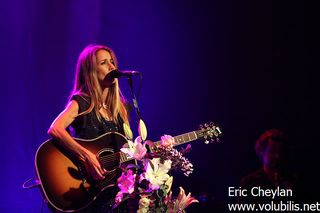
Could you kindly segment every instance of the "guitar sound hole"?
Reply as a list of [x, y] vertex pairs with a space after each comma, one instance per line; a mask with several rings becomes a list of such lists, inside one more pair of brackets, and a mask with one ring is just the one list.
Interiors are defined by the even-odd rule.
[[117, 153], [114, 153], [114, 151], [110, 149], [102, 149], [98, 154], [98, 158], [103, 167], [108, 171], [112, 171], [113, 170], [119, 166], [119, 158]]

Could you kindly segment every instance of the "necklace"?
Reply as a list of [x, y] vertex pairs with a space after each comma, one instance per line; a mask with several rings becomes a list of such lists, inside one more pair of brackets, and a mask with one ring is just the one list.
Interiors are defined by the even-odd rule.
[[103, 109], [104, 113], [103, 111], [102, 116], [105, 120], [109, 120], [108, 112], [108, 108], [107, 104], [103, 103], [102, 106], [102, 107], [104, 110]]
[[107, 110], [108, 108], [108, 106], [104, 103], [103, 102], [102, 107]]

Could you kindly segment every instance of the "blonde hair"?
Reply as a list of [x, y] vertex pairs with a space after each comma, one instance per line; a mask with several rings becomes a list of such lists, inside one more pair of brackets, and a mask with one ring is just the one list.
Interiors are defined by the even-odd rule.
[[[102, 90], [99, 83], [97, 75], [97, 60], [96, 53], [100, 50], [105, 50], [109, 52], [114, 62], [115, 67], [118, 67], [118, 63], [114, 53], [111, 48], [101, 45], [92, 44], [84, 48], [84, 49], [79, 56], [77, 63], [75, 77], [74, 87], [71, 96], [76, 95], [82, 95], [90, 97], [90, 107], [78, 115], [87, 114], [94, 110], [97, 117], [101, 121], [102, 117], [99, 111], [102, 102], [101, 98], [102, 94]], [[129, 123], [128, 114], [125, 105], [126, 101], [120, 90], [118, 81], [119, 80], [115, 79], [115, 83], [109, 88], [105, 103], [109, 106], [112, 115], [112, 119], [115, 123], [120, 124], [119, 115], [123, 121], [128, 124]]]

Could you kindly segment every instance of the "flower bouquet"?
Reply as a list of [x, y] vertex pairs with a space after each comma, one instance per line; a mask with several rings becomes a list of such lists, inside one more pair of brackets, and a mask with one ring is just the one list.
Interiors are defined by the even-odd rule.
[[117, 206], [123, 201], [128, 198], [138, 196], [139, 202], [139, 206], [138, 213], [160, 212], [168, 213], [185, 212], [185, 210], [189, 205], [198, 201], [190, 193], [186, 195], [184, 190], [181, 186], [178, 196], [174, 197], [172, 194], [171, 188], [173, 181], [173, 176], [169, 176], [172, 169], [180, 169], [187, 177], [193, 170], [193, 165], [183, 156], [185, 152], [189, 151], [190, 147], [181, 152], [173, 148], [174, 138], [168, 135], [161, 136], [161, 145], [157, 146], [155, 152], [147, 153], [146, 144], [152, 145], [148, 141], [144, 141], [140, 135], [133, 141], [128, 141], [127, 147], [121, 149], [122, 152], [135, 160], [136, 164], [128, 164], [122, 168], [122, 175], [117, 179], [118, 183], [119, 191], [116, 196], [114, 208]]

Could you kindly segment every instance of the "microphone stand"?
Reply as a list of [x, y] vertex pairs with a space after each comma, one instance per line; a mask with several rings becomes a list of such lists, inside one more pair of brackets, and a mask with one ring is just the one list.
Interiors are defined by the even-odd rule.
[[[133, 81], [132, 76], [129, 76], [128, 79], [129, 86], [132, 94], [133, 102], [134, 107], [137, 115], [138, 121], [138, 130], [140, 137], [141, 135], [142, 142], [146, 142], [145, 141], [147, 137], [147, 129], [145, 124], [141, 117], [141, 114], [139, 108], [137, 99], [135, 93], [134, 94]], [[150, 149], [148, 145], [147, 147], [147, 151], [150, 152]]]
[[[145, 124], [141, 117], [141, 114], [139, 108], [137, 99], [135, 93], [134, 94], [133, 81], [132, 76], [129, 76], [128, 79], [128, 83], [131, 91], [133, 102], [133, 103], [136, 113], [138, 120], [138, 131], [141, 137], [143, 143], [144, 141], [144, 144], [147, 136], [147, 129]], [[150, 153], [151, 153], [151, 149], [148, 143], [146, 143], [147, 152]]]
[[133, 85], [133, 81], [132, 76], [129, 76], [128, 78], [128, 82], [132, 95], [134, 107], [139, 120], [141, 119], [141, 116], [140, 111], [138, 105], [137, 99], [135, 94], [134, 92]]

